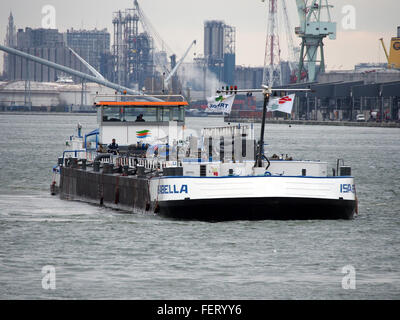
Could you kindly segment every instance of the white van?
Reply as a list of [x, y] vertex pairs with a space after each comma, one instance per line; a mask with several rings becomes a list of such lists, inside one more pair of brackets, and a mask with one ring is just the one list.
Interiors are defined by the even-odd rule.
[[366, 120], [365, 121], [365, 116], [362, 114], [358, 114], [356, 117], [356, 121], [359, 122], [365, 122]]

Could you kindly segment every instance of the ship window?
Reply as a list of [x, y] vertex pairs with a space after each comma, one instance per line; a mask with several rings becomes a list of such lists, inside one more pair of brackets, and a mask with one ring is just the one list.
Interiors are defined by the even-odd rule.
[[184, 113], [182, 112], [183, 108], [184, 107], [180, 107], [176, 108], [170, 108], [170, 121], [181, 121], [185, 120], [183, 118]]
[[153, 122], [184, 121], [184, 107], [160, 107], [156, 108], [146, 107], [103, 107], [103, 114], [102, 112], [104, 122], [135, 122], [138, 116], [142, 114], [143, 118], [146, 122]]
[[123, 121], [126, 121], [135, 122], [138, 116], [142, 114], [143, 115], [143, 119], [147, 122], [153, 122], [157, 121], [157, 109], [155, 108], [144, 107], [140, 108], [140, 107], [136, 108], [128, 107], [130, 108], [125, 108], [125, 111]]
[[172, 121], [184, 121], [184, 112], [183, 107], [165, 107], [160, 109], [160, 121], [165, 121], [163, 122]]
[[168, 122], [169, 120], [169, 108], [164, 108], [164, 107], [159, 109], [160, 113], [160, 118], [159, 120], [163, 122]]
[[110, 122], [122, 121], [121, 120], [121, 108], [103, 107], [103, 121]]

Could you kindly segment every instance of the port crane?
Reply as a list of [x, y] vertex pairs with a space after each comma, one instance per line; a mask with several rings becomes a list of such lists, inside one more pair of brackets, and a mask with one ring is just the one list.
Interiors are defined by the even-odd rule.
[[195, 40], [193, 41], [180, 60], [176, 64], [176, 56], [160, 35], [147, 17], [144, 12], [141, 8], [137, 0], [134, 0], [134, 6], [138, 13], [141, 24], [146, 33], [152, 36], [155, 41], [157, 48], [159, 52], [164, 52], [166, 56], [170, 56], [171, 60], [171, 64], [169, 68], [167, 63], [161, 59], [159, 55], [155, 55], [156, 63], [160, 70], [163, 75], [163, 88], [168, 87], [169, 82], [176, 73], [179, 68], [193, 47], [198, 42]]
[[381, 43], [387, 60], [388, 64], [388, 66], [386, 66], [390, 69], [393, 68], [393, 64], [391, 64], [390, 57], [388, 51], [384, 42], [383, 38], [381, 38], [379, 39]]
[[[284, 28], [287, 47], [288, 57], [287, 57], [291, 74], [291, 82], [295, 82], [297, 73], [299, 58], [300, 48], [294, 45], [293, 31], [289, 16], [287, 2], [286, 0], [268, 0], [269, 4], [269, 10], [267, 36], [263, 77], [263, 82], [271, 85], [273, 82], [278, 85], [282, 84], [281, 74], [282, 74], [280, 63], [281, 59], [280, 52], [281, 54], [280, 40], [279, 38], [280, 32], [279, 28], [283, 25]], [[261, 0], [264, 4], [267, 0]]]
[[[330, 10], [333, 6], [329, 5], [328, 0], [296, 0], [297, 9], [300, 21], [300, 26], [295, 29], [296, 34], [302, 39], [299, 63], [297, 78], [297, 82], [301, 82], [302, 74], [304, 72], [308, 72], [308, 82], [316, 81], [318, 74], [325, 72], [325, 60], [323, 39], [328, 36], [331, 40], [336, 40], [336, 23], [332, 21]], [[318, 60], [318, 51], [320, 51], [320, 57]]]
[[[279, 36], [278, 23], [278, 4], [277, 0], [269, 0], [268, 11], [268, 22], [265, 53], [263, 75], [263, 84], [268, 84], [269, 88], [275, 85], [282, 85], [281, 58], [281, 52]], [[261, 1], [265, 3], [265, 0]]]
[[282, 0], [283, 14], [283, 18], [286, 35], [288, 46], [288, 60], [291, 72], [291, 82], [296, 82], [297, 78], [296, 79], [297, 74], [299, 57], [300, 57], [300, 50], [299, 46], [295, 46], [293, 36], [293, 30], [291, 22], [289, 16], [288, 12], [287, 1], [286, 0]]
[[168, 84], [169, 80], [174, 76], [178, 69], [185, 59], [194, 45], [196, 45], [197, 41], [195, 39], [190, 45], [189, 47], [173, 69], [170, 73], [165, 80], [165, 84]]
[[383, 38], [378, 39], [380, 40], [384, 51], [386, 57], [389, 64], [389, 55], [383, 39]]

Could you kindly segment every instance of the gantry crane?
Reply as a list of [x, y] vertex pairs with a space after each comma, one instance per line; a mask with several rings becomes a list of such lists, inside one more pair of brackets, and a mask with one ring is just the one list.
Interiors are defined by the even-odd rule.
[[[332, 21], [330, 10], [333, 6], [329, 5], [328, 0], [296, 0], [297, 8], [300, 21], [300, 26], [296, 29], [296, 33], [302, 40], [299, 65], [297, 78], [297, 82], [301, 82], [301, 76], [304, 71], [308, 71], [308, 81], [312, 82], [316, 81], [318, 74], [325, 72], [325, 65], [324, 46], [323, 39], [328, 36], [332, 40], [336, 39], [336, 23]], [[320, 57], [318, 60], [318, 50], [320, 50]], [[322, 20], [326, 18], [326, 22]], [[317, 64], [319, 61], [319, 67]]]

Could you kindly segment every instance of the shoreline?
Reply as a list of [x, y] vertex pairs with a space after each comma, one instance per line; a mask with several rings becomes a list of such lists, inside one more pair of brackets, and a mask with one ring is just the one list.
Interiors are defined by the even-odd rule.
[[[266, 124], [274, 124], [297, 125], [310, 125], [333, 126], [341, 126], [364, 127], [368, 127], [389, 128], [400, 128], [400, 122], [366, 122], [337, 121], [324, 121], [302, 120], [270, 120], [266, 119]], [[237, 118], [225, 118], [225, 122], [230, 123], [261, 123], [261, 119]]]
[[[265, 124], [274, 124], [297, 125], [309, 125], [332, 126], [339, 126], [366, 127], [389, 128], [400, 128], [400, 122], [382, 122], [384, 123], [376, 122], [361, 122], [339, 121], [324, 121], [302, 120], [271, 120], [267, 119]], [[49, 112], [45, 111], [41, 112], [36, 111], [0, 111], [0, 115], [52, 115], [61, 116], [72, 115], [91, 116], [96, 115], [96, 113], [90, 112]], [[225, 117], [224, 120], [227, 123], [261, 123], [261, 119], [247, 118], [229, 118]], [[188, 116], [188, 118], [198, 118], [196, 117], [192, 117]], [[213, 118], [217, 118], [217, 116], [210, 116]], [[208, 117], [198, 117], [203, 119]]]
[[72, 115], [84, 115], [82, 116], [96, 115], [96, 113], [90, 112], [61, 112], [35, 111], [0, 111], [0, 115], [48, 115], [55, 115], [59, 116]]

